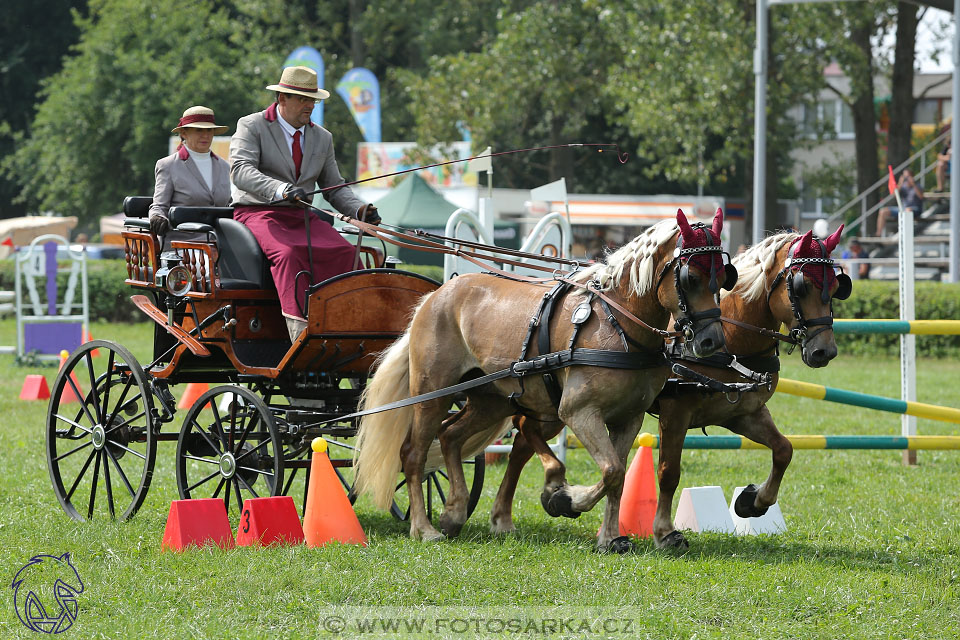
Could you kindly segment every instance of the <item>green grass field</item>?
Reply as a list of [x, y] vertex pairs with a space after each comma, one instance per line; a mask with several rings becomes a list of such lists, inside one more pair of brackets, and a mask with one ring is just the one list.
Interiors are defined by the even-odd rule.
[[[0, 356], [0, 446], [0, 564], [6, 587], [0, 619], [0, 638], [36, 636], [17, 620], [10, 581], [32, 555], [70, 553], [85, 586], [76, 623], [59, 637], [95, 638], [522, 637], [709, 638], [951, 638], [960, 637], [960, 451], [920, 452], [918, 467], [903, 467], [899, 451], [796, 451], [779, 499], [789, 530], [782, 535], [747, 537], [689, 533], [690, 550], [682, 555], [659, 552], [646, 540], [628, 556], [599, 555], [593, 550], [601, 509], [574, 520], [548, 518], [539, 505], [541, 470], [535, 461], [524, 472], [515, 507], [518, 534], [500, 539], [487, 533], [487, 518], [503, 467], [489, 466], [482, 501], [458, 539], [434, 545], [409, 541], [405, 526], [361, 501], [356, 509], [370, 541], [369, 547], [202, 549], [179, 554], [159, 552], [169, 502], [176, 497], [173, 443], [159, 443], [155, 478], [145, 504], [132, 521], [77, 523], [66, 517], [53, 494], [44, 456], [45, 403], [17, 399], [25, 374], [40, 373], [53, 380], [55, 368], [17, 368], [11, 356]], [[771, 400], [772, 413], [785, 433], [899, 434], [900, 416], [782, 395]], [[784, 358], [784, 377], [894, 397], [899, 395], [899, 364], [894, 358], [841, 357], [824, 370], [807, 370], [796, 354]], [[721, 485], [729, 497], [735, 486], [766, 479], [770, 457], [763, 451], [685, 451], [681, 486]], [[918, 401], [960, 408], [960, 362], [920, 361]], [[148, 326], [94, 325], [93, 336], [127, 345], [143, 363], [151, 347]], [[428, 621], [422, 632], [365, 633], [355, 625], [377, 618]], [[569, 453], [570, 480], [595, 483], [597, 470], [582, 449]], [[960, 425], [920, 420], [920, 435], [960, 435]], [[13, 322], [0, 321], [0, 344], [13, 344]], [[596, 622], [587, 634], [580, 620]]]

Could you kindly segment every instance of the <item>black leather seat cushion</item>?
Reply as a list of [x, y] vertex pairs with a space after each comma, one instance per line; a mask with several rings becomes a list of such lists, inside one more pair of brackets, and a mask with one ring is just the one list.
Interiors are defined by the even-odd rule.
[[234, 289], [274, 289], [274, 285], [267, 261], [252, 231], [244, 225], [230, 218], [220, 218], [214, 225], [220, 253], [219, 263], [220, 275], [220, 287], [225, 290]]
[[149, 208], [152, 203], [152, 196], [128, 196], [124, 198], [122, 210], [125, 216], [132, 218], [143, 218], [147, 217]]

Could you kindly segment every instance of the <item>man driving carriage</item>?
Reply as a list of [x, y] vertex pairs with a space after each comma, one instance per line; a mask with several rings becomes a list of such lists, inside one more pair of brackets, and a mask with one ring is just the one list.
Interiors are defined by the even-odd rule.
[[[309, 285], [351, 270], [356, 250], [327, 222], [313, 212], [301, 213], [302, 203], [309, 203], [308, 191], [335, 186], [344, 182], [337, 166], [331, 132], [311, 122], [310, 117], [316, 102], [329, 97], [329, 93], [318, 87], [316, 72], [306, 67], [289, 67], [283, 70], [279, 83], [265, 87], [276, 92], [277, 101], [265, 110], [241, 118], [231, 142], [233, 218], [251, 229], [269, 262], [291, 341], [295, 340], [306, 327], [305, 310], [301, 308], [302, 296], [297, 295]], [[363, 218], [374, 225], [380, 221], [376, 208], [359, 200], [347, 186], [324, 193], [326, 198], [339, 212], [350, 216]], [[311, 266], [309, 247], [317, 258]], [[306, 216], [310, 216], [308, 245]]]

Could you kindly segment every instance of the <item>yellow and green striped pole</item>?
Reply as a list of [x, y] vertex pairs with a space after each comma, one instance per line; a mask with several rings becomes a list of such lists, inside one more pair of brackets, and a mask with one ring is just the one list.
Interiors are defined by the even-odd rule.
[[894, 319], [834, 319], [834, 332], [838, 334], [895, 334], [934, 335], [960, 335], [960, 320], [921, 320], [905, 321]]
[[[901, 450], [953, 450], [960, 449], [960, 436], [896, 436], [874, 435], [792, 435], [787, 437], [795, 449]], [[689, 435], [685, 436], [684, 449], [764, 449], [768, 448], [744, 437], [736, 435]], [[659, 436], [649, 433], [640, 433], [633, 446], [659, 447]]]
[[827, 387], [821, 385], [781, 378], [777, 387], [777, 391], [792, 395], [856, 406], [871, 409], [954, 423], [960, 423], [960, 410], [946, 407], [910, 401], [905, 401]]

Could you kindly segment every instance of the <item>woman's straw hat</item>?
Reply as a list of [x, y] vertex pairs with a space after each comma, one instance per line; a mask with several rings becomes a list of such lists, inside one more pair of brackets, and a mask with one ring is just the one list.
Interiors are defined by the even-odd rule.
[[323, 89], [318, 88], [317, 74], [314, 70], [303, 66], [294, 66], [283, 69], [279, 83], [267, 86], [266, 89], [288, 94], [295, 94], [319, 100], [328, 98], [330, 94]]
[[187, 109], [183, 114], [177, 126], [171, 131], [178, 134], [182, 128], [214, 129], [214, 135], [225, 133], [229, 127], [215, 124], [214, 111], [204, 106], [194, 106]]

